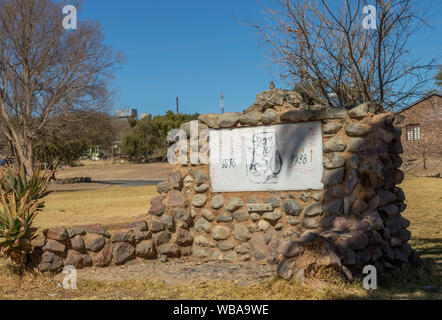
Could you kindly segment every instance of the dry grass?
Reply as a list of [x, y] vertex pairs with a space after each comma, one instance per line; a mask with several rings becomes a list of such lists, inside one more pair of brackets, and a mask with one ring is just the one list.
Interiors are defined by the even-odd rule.
[[104, 189], [75, 191], [69, 192], [52, 192], [45, 200], [46, 207], [37, 217], [35, 222], [38, 227], [73, 226], [99, 223], [103, 225], [113, 225], [133, 221], [135, 217], [147, 212], [150, 205], [150, 198], [156, 194], [156, 186], [139, 186], [135, 187], [112, 187]]
[[[442, 299], [441, 293], [429, 294], [419, 289], [423, 286], [431, 284], [442, 288], [442, 278], [441, 274], [442, 256], [441, 218], [442, 210], [442, 179], [418, 178], [408, 178], [402, 186], [407, 196], [408, 208], [404, 214], [411, 222], [412, 246], [422, 252], [425, 263], [425, 268], [404, 270], [399, 274], [381, 279], [377, 290], [365, 291], [359, 282], [352, 283], [311, 281], [304, 285], [294, 281], [286, 281], [275, 278], [258, 285], [244, 287], [228, 281], [201, 283], [192, 282], [184, 286], [170, 286], [157, 281], [143, 280], [136, 280], [116, 282], [104, 282], [90, 281], [78, 282], [78, 290], [65, 290], [57, 286], [57, 282], [53, 279], [29, 273], [20, 276], [13, 272], [4, 262], [0, 267], [0, 296], [5, 299], [172, 299], [332, 299]], [[117, 194], [126, 203], [128, 209], [134, 205], [127, 198], [130, 188], [113, 188], [100, 191], [104, 194], [95, 193], [90, 197], [96, 199], [106, 194], [108, 201], [114, 201]], [[62, 195], [53, 194], [48, 200], [48, 208], [55, 208], [56, 203], [61, 209], [64, 199], [57, 197]], [[137, 187], [134, 193], [142, 193], [139, 204], [147, 202], [149, 187]], [[83, 206], [87, 212], [79, 213], [83, 215], [98, 211], [96, 206]], [[85, 202], [86, 195], [90, 190], [85, 193], [79, 191], [75, 201]], [[117, 200], [114, 205], [107, 206], [106, 212], [117, 205], [125, 209]], [[64, 219], [58, 217], [59, 222]]]
[[421, 252], [423, 258], [431, 259], [436, 265], [436, 271], [439, 277], [442, 278], [442, 178], [424, 178], [410, 177], [405, 180], [401, 186], [405, 192], [407, 208], [403, 215], [412, 222], [409, 228], [412, 234], [411, 243], [412, 247]]
[[115, 299], [186, 299], [209, 300], [248, 300], [252, 299], [267, 300], [283, 300], [354, 299], [441, 299], [440, 295], [426, 293], [415, 288], [410, 290], [405, 283], [401, 288], [388, 283], [376, 290], [368, 291], [363, 289], [360, 283], [331, 282], [317, 281], [309, 281], [304, 285], [294, 280], [288, 281], [274, 278], [263, 283], [250, 286], [240, 286], [231, 281], [195, 282], [190, 282], [184, 286], [174, 286], [165, 284], [160, 281], [142, 280], [132, 280], [117, 282], [84, 281], [77, 283], [77, 290], [64, 290], [59, 283], [48, 277], [29, 273], [19, 276], [4, 265], [0, 269], [0, 290], [2, 299], [84, 299], [91, 300], [104, 299], [108, 300]]

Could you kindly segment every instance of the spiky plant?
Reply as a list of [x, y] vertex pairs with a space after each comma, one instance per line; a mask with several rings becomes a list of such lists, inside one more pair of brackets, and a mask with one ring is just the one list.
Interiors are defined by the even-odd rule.
[[[41, 199], [47, 195], [46, 188], [53, 172], [47, 171], [41, 173], [40, 167], [37, 165], [32, 175], [28, 176], [27, 175], [23, 166], [17, 167], [13, 167], [11, 166], [0, 168], [0, 195], [7, 195], [14, 192], [16, 201], [20, 201], [23, 197], [27, 196], [26, 201], [33, 201]], [[38, 210], [42, 209], [44, 205], [43, 201], [40, 200]]]
[[38, 212], [41, 201], [37, 200], [28, 200], [30, 191], [29, 191], [17, 201], [15, 193], [2, 194], [0, 201], [0, 255], [10, 259], [17, 265], [22, 266], [25, 264], [26, 254], [32, 250], [31, 240], [36, 236], [36, 229], [31, 227], [32, 223]]

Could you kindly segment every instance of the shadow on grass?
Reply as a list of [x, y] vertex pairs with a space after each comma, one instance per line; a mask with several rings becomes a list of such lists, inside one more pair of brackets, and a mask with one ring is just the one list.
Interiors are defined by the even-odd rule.
[[[363, 299], [442, 299], [442, 239], [428, 238], [413, 238], [412, 242], [413, 248], [418, 251], [424, 261], [424, 265], [420, 267], [416, 267], [407, 265], [378, 279], [378, 290], [367, 291], [367, 296], [362, 298]], [[433, 293], [422, 290], [423, 286], [433, 286], [439, 290]], [[349, 295], [338, 299], [361, 299], [360, 297]]]

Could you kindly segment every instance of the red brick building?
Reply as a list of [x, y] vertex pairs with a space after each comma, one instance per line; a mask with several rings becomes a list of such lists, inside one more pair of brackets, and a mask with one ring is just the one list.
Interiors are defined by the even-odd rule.
[[396, 113], [405, 116], [405, 120], [398, 125], [402, 128], [402, 142], [404, 150], [404, 158], [417, 158], [423, 155], [436, 156], [442, 156], [442, 95], [436, 93], [428, 96], [420, 100], [400, 111]]

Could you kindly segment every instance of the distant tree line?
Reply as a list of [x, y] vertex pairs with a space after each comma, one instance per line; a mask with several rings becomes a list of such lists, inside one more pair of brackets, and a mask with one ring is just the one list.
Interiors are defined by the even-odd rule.
[[176, 114], [171, 111], [167, 111], [165, 115], [162, 115], [153, 117], [149, 116], [139, 120], [134, 119], [130, 120], [131, 128], [128, 134], [123, 138], [122, 145], [122, 152], [127, 155], [139, 160], [159, 160], [164, 158], [167, 154], [167, 135], [170, 130], [178, 128], [184, 123], [198, 118], [199, 114]]

